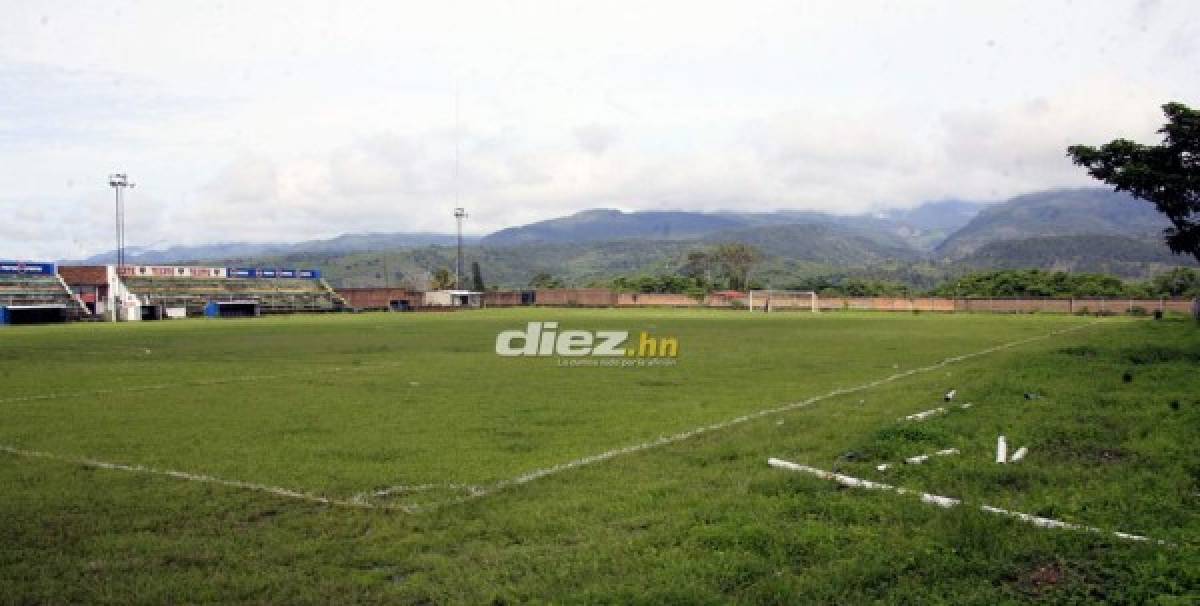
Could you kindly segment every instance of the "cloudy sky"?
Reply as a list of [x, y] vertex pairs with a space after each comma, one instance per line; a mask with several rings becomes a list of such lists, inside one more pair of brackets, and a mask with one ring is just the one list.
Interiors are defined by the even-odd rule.
[[469, 231], [478, 232], [595, 207], [696, 210], [803, 208], [849, 213], [951, 197], [990, 200], [1047, 187], [1086, 184], [1089, 180], [1063, 157], [1066, 144], [1126, 137], [1151, 141], [1168, 99], [1200, 106], [1200, 1], [813, 2], [589, 1], [373, 2], [73, 2], [0, 0], [0, 175], [0, 257], [73, 258], [112, 248], [110, 171], [127, 171], [138, 186], [128, 196], [128, 243], [146, 246], [231, 241], [290, 241], [362, 231], [452, 231], [455, 200], [470, 210]]

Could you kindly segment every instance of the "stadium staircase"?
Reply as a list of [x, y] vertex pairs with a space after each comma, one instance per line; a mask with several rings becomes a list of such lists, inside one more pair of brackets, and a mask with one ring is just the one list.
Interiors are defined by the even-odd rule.
[[321, 287], [331, 295], [337, 304], [344, 308], [349, 308], [351, 307], [345, 298], [332, 287], [322, 278], [318, 280]]
[[62, 276], [56, 273], [55, 276], [63, 289], [68, 293], [75, 305], [75, 307], [82, 316], [91, 316], [93, 315], [81, 297], [71, 289]]
[[320, 280], [302, 279], [249, 279], [217, 278], [213, 279], [136, 276], [122, 279], [126, 288], [140, 298], [144, 304], [187, 308], [187, 315], [203, 315], [206, 304], [211, 301], [258, 301], [262, 313], [283, 313], [339, 311], [344, 305], [342, 299]]

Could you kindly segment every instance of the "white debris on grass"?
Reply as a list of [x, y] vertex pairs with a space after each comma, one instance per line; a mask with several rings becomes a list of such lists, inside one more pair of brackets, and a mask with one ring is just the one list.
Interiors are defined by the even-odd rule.
[[960, 454], [959, 450], [955, 448], [950, 448], [937, 451], [935, 453], [919, 455], [905, 459], [905, 463], [910, 464], [920, 464], [935, 456], [946, 456]]
[[941, 407], [937, 408], [912, 414], [906, 416], [903, 420], [914, 421], [922, 421], [939, 414], [943, 414], [948, 411], [944, 408]]
[[[874, 482], [823, 470], [771, 457], [767, 462], [771, 467], [810, 474], [820, 478], [833, 481], [843, 486], [890, 492], [903, 495], [917, 494], [923, 503], [935, 505], [946, 509], [965, 504], [962, 500], [902, 488], [882, 483]], [[1164, 541], [1152, 539], [1145, 536], [1117, 531], [1107, 531], [1099, 528], [1075, 524], [999, 508], [984, 504], [979, 506], [980, 511], [1011, 517], [1029, 523], [1038, 528], [1076, 530], [1110, 535], [1125, 540], [1139, 542], [1152, 542], [1162, 545], [1172, 545]]]

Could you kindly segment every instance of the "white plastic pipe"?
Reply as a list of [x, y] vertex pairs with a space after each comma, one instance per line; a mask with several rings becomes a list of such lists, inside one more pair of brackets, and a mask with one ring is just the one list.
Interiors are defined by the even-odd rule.
[[1005, 436], [999, 435], [997, 443], [996, 463], [1003, 464], [1007, 462], [1007, 445]]
[[904, 417], [905, 420], [914, 421], [921, 421], [938, 414], [942, 414], [946, 412], [945, 408], [940, 407], [938, 408], [912, 414]]
[[[927, 493], [910, 491], [902, 488], [843, 475], [771, 457], [767, 463], [772, 467], [805, 473], [836, 482], [844, 486], [888, 491], [898, 494], [917, 494], [922, 502], [945, 508], [950, 508], [964, 504], [961, 500]], [[1111, 535], [1124, 540], [1140, 542], [1152, 542], [1162, 545], [1172, 545], [1164, 541], [1151, 539], [1145, 536], [1116, 531], [1107, 531], [1095, 527], [1085, 526], [1004, 509], [984, 504], [979, 506], [980, 511], [1007, 516], [1029, 523], [1038, 528], [1077, 530]]]
[[945, 401], [949, 402], [949, 401], [953, 400], [956, 395], [957, 391], [956, 389], [951, 389], [946, 393], [944, 397]]
[[1028, 454], [1028, 450], [1026, 447], [1022, 446], [1013, 454], [1009, 461], [1011, 463], [1015, 463], [1021, 461]]

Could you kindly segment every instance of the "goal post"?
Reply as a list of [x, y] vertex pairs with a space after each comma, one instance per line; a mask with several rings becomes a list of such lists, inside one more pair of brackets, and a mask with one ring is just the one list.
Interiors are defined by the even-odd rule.
[[750, 312], [793, 311], [797, 310], [804, 311], [819, 312], [819, 301], [817, 293], [813, 291], [783, 290], [765, 289], [767, 290], [749, 290], [747, 301], [747, 307]]

